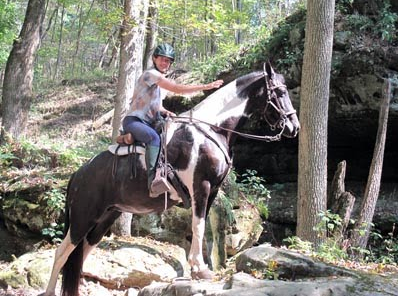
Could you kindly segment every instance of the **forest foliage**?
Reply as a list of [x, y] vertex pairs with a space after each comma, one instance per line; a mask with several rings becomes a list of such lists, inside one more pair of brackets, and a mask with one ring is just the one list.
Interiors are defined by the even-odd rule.
[[[176, 67], [191, 70], [200, 62], [204, 63], [216, 55], [222, 60], [232, 53], [238, 53], [249, 45], [253, 45], [266, 38], [277, 27], [279, 22], [298, 8], [304, 5], [302, 0], [286, 1], [235, 0], [231, 1], [221, 0], [206, 1], [198, 0], [152, 0], [150, 5], [157, 10], [156, 20], [157, 42], [167, 42], [173, 45], [177, 52]], [[123, 20], [123, 1], [110, 0], [90, 1], [68, 0], [48, 1], [40, 49], [37, 55], [35, 65], [35, 86], [49, 82], [57, 82], [67, 79], [74, 79], [91, 75], [98, 75], [104, 72], [117, 75], [118, 53], [120, 28]], [[18, 36], [24, 17], [27, 1], [14, 1], [0, 0], [0, 72], [4, 72], [5, 64], [14, 39]], [[213, 67], [222, 67], [218, 64], [211, 63]]]
[[[195, 70], [203, 78], [211, 80], [219, 73], [228, 69], [239, 67], [249, 69], [259, 60], [264, 59], [265, 48], [275, 48], [273, 42], [282, 43], [288, 40], [289, 27], [283, 28], [286, 17], [305, 9], [305, 0], [282, 1], [278, 0], [191, 0], [151, 0], [150, 5], [157, 13], [149, 21], [154, 21], [156, 28], [157, 43], [168, 42], [176, 48], [177, 58], [174, 67], [190, 71]], [[81, 78], [89, 79], [90, 76], [117, 75], [120, 40], [120, 31], [123, 19], [123, 1], [117, 0], [82, 1], [78, 0], [49, 0], [47, 4], [41, 43], [35, 62], [35, 86]], [[14, 40], [18, 35], [23, 22], [28, 0], [0, 0], [0, 78], [4, 73], [5, 65]], [[351, 20], [353, 27], [359, 26], [362, 31], [377, 30], [385, 40], [390, 42], [396, 38], [395, 23], [398, 17], [388, 9], [390, 5], [386, 2], [377, 19], [372, 20], [367, 16], [353, 13]], [[285, 48], [279, 59], [279, 63], [292, 63], [301, 53], [291, 52]], [[352, 9], [352, 0], [337, 1], [336, 10], [344, 13]], [[273, 36], [274, 42], [268, 39], [278, 29], [278, 36]]]

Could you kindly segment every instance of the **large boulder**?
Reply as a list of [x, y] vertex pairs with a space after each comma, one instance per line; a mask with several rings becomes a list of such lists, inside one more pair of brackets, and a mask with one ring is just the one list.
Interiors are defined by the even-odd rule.
[[[217, 198], [210, 211], [206, 226], [204, 249], [204, 255], [208, 254], [207, 259], [209, 264], [215, 269], [225, 266], [225, 262], [228, 256], [232, 256], [239, 252], [256, 244], [263, 230], [261, 217], [255, 207], [242, 201], [241, 205], [227, 213]], [[190, 242], [192, 237], [191, 222], [192, 209], [186, 209], [178, 207], [173, 207], [159, 214], [142, 215], [144, 216], [135, 215], [133, 219], [133, 234], [143, 236], [149, 235], [157, 240], [172, 243], [184, 248], [188, 255], [191, 246]], [[228, 217], [232, 217], [230, 222]]]
[[301, 282], [289, 282], [283, 281], [258, 279], [246, 273], [238, 273], [233, 275], [228, 279], [223, 281], [213, 282], [206, 281], [200, 282], [183, 281], [170, 284], [158, 283], [154, 283], [146, 287], [139, 292], [138, 296], [190, 296], [195, 295], [218, 296], [274, 296], [318, 296], [323, 295], [346, 296], [354, 295], [371, 296], [376, 294], [357, 294], [348, 292], [355, 286], [356, 281], [350, 278], [326, 279], [320, 279]]
[[[84, 284], [82, 289], [94, 289], [127, 290], [131, 288], [144, 287], [154, 281], [170, 282], [176, 278], [189, 276], [190, 269], [183, 249], [175, 245], [163, 243], [146, 238], [106, 238], [95, 248], [87, 259], [83, 267], [84, 281], [89, 282], [96, 282], [100, 285]], [[48, 282], [54, 259], [55, 249], [41, 249], [35, 252], [30, 252], [21, 256], [0, 271], [0, 287], [20, 288], [39, 290], [44, 290]], [[100, 295], [98, 291], [89, 295]]]
[[176, 278], [189, 276], [190, 272], [190, 268], [187, 262], [185, 253], [183, 249], [175, 245], [159, 242], [152, 239], [144, 238], [121, 238], [117, 239], [107, 239], [102, 242], [86, 260], [83, 271], [85, 278], [100, 281], [102, 285], [111, 289], [118, 289], [121, 287], [129, 288], [136, 287], [143, 287], [150, 284], [153, 281], [162, 281], [169, 282]]
[[259, 275], [268, 274], [272, 277], [279, 279], [298, 280], [298, 279], [309, 278], [337, 276], [346, 276], [357, 277], [357, 275], [353, 272], [317, 261], [310, 257], [293, 251], [280, 248], [275, 248], [268, 245], [264, 244], [244, 251], [236, 258], [236, 269], [238, 272], [242, 271], [251, 274], [261, 273]]
[[[235, 268], [231, 266], [227, 272], [218, 274], [216, 280], [191, 280], [184, 252], [180, 247], [144, 238], [108, 238], [103, 240], [87, 259], [83, 268], [83, 276], [80, 286], [81, 295], [110, 296], [184, 296], [201, 295], [216, 296], [220, 295], [259, 296], [267, 295], [280, 296], [317, 296], [321, 295], [354, 296], [385, 296], [398, 294], [398, 277], [394, 274], [379, 276], [358, 271], [354, 271], [323, 263], [311, 257], [296, 252], [263, 245], [247, 249], [237, 256]], [[0, 289], [7, 291], [7, 295], [16, 295], [33, 296], [44, 290], [49, 278], [55, 250], [46, 248], [23, 255], [7, 266], [2, 265], [0, 273]]]
[[[395, 275], [384, 277], [374, 276], [329, 265], [299, 253], [282, 249], [278, 249], [265, 245], [261, 245], [242, 252], [238, 257], [236, 263], [236, 273], [229, 277], [215, 281], [181, 281], [170, 283], [163, 283], [155, 282], [139, 291], [138, 296], [187, 296], [196, 295], [219, 296], [223, 295], [256, 296], [317, 296], [324, 295], [347, 296], [381, 296], [394, 295], [398, 293], [398, 281]], [[279, 277], [284, 278], [280, 281]]]

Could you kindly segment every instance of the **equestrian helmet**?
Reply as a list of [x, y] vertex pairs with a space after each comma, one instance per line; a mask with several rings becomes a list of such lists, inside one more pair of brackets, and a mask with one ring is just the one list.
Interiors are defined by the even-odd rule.
[[175, 60], [175, 52], [172, 46], [166, 43], [165, 44], [161, 44], [156, 47], [153, 54], [155, 57], [160, 56], [168, 57], [169, 58], [173, 61]]

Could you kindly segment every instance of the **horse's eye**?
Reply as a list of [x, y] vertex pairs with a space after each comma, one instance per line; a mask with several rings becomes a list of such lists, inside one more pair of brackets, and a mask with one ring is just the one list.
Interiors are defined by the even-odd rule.
[[281, 97], [285, 95], [285, 90], [281, 88], [279, 88], [275, 90], [276, 95], [279, 97]]

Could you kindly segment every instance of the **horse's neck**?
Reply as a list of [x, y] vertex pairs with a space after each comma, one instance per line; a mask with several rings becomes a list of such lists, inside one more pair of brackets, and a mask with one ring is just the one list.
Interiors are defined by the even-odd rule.
[[[236, 81], [234, 81], [214, 93], [197, 105], [191, 110], [180, 115], [185, 116], [192, 116], [192, 118], [211, 124], [211, 125], [222, 126], [224, 122], [229, 121], [232, 117], [238, 123], [239, 119], [244, 115], [244, 111], [246, 107], [247, 99], [237, 97]], [[236, 127], [229, 124], [229, 128], [233, 129]]]

